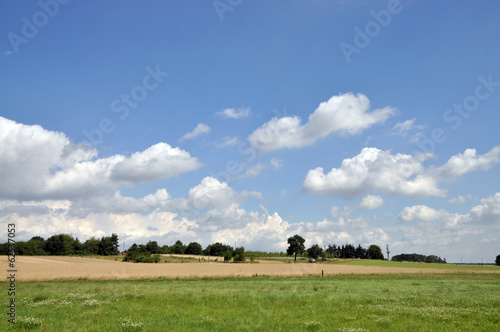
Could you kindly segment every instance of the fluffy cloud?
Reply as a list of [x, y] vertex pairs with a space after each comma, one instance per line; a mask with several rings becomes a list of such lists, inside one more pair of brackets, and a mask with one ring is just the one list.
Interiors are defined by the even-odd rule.
[[404, 196], [443, 196], [445, 191], [437, 187], [437, 181], [432, 177], [425, 174], [422, 162], [431, 156], [423, 155], [414, 156], [403, 154], [392, 155], [389, 151], [383, 151], [376, 148], [363, 148], [361, 153], [353, 158], [343, 160], [340, 168], [334, 168], [325, 175], [323, 168], [319, 167], [309, 171], [303, 183], [304, 190], [320, 195], [343, 196], [349, 198], [353, 198], [359, 195], [375, 192], [379, 190], [391, 195]]
[[490, 197], [481, 199], [480, 204], [472, 208], [469, 215], [472, 222], [476, 223], [487, 224], [493, 224], [500, 225], [500, 193], [496, 193], [495, 195]]
[[325, 102], [322, 102], [314, 112], [309, 117], [309, 121], [303, 125], [300, 118], [296, 116], [290, 117], [274, 118], [269, 121], [253, 132], [248, 138], [251, 145], [259, 151], [264, 152], [285, 148], [299, 148], [310, 145], [320, 138], [325, 137], [332, 133], [343, 136], [356, 134], [378, 123], [383, 123], [386, 119], [395, 114], [395, 110], [389, 107], [387, 107], [369, 112], [370, 104], [368, 98], [361, 94], [355, 95], [350, 93], [334, 96]]
[[136, 182], [151, 181], [168, 178], [199, 168], [201, 165], [198, 161], [193, 159], [189, 153], [178, 148], [173, 148], [169, 145], [165, 143], [157, 143], [144, 151], [133, 153], [130, 157], [118, 162], [114, 168], [111, 175], [113, 179], [119, 181]]
[[[481, 245], [481, 242], [498, 241], [498, 236], [500, 229], [500, 192], [494, 195], [480, 200], [480, 204], [471, 208], [468, 212], [463, 214], [450, 212], [442, 209], [438, 210], [424, 205], [417, 205], [404, 208], [398, 217], [399, 221], [404, 223], [397, 229], [402, 233], [402, 238], [394, 243], [394, 247], [404, 252], [409, 252], [410, 248], [414, 252], [428, 254], [438, 254], [443, 257], [452, 257], [453, 262], [460, 261], [458, 253], [467, 257], [485, 257], [490, 254], [494, 258], [494, 248], [490, 245]], [[464, 243], [469, 244], [468, 249], [464, 252]]]
[[414, 156], [403, 154], [392, 155], [390, 151], [383, 151], [376, 148], [364, 148], [356, 157], [344, 159], [339, 168], [334, 168], [326, 174], [321, 166], [309, 171], [303, 183], [303, 190], [320, 195], [343, 196], [349, 198], [353, 198], [359, 195], [381, 191], [390, 195], [415, 197], [416, 196], [444, 196], [446, 191], [437, 186], [440, 182], [454, 179], [469, 172], [479, 169], [486, 170], [494, 164], [500, 162], [500, 146], [496, 146], [490, 151], [482, 155], [476, 155], [475, 149], [468, 149], [462, 154], [453, 155], [443, 166], [437, 168], [431, 167], [425, 169], [423, 162], [433, 156], [429, 154], [421, 154]]
[[421, 221], [432, 221], [439, 220], [443, 218], [448, 219], [450, 215], [447, 211], [443, 210], [436, 210], [432, 208], [428, 207], [424, 205], [416, 205], [409, 207], [405, 207], [398, 217], [400, 221], [404, 222]]
[[363, 209], [372, 210], [377, 208], [383, 205], [384, 201], [382, 197], [381, 196], [373, 195], [368, 195], [363, 198], [361, 202], [358, 206]]
[[248, 117], [251, 113], [249, 106], [236, 109], [234, 108], [227, 108], [221, 111], [215, 113], [216, 115], [226, 119], [238, 119]]
[[182, 141], [194, 138], [203, 134], [206, 134], [210, 132], [211, 128], [207, 125], [200, 123], [195, 127], [196, 128], [192, 131], [187, 133], [182, 137], [179, 140], [179, 142], [183, 142]]
[[25, 125], [0, 117], [0, 178], [2, 185], [0, 189], [0, 197], [6, 199], [72, 199], [99, 194], [116, 189], [120, 186], [142, 182], [164, 179], [197, 169], [201, 166], [200, 162], [185, 151], [172, 147], [165, 143], [156, 144], [142, 152], [135, 153], [128, 158], [122, 155], [116, 155], [105, 158], [97, 159], [97, 150], [88, 148], [84, 146], [72, 144], [64, 134], [47, 130], [37, 125]]
[[464, 153], [455, 155], [450, 158], [447, 163], [436, 170], [436, 177], [443, 180], [450, 180], [463, 175], [469, 172], [480, 169], [485, 170], [489, 169], [491, 166], [500, 162], [500, 146], [495, 146], [488, 152], [482, 155], [477, 155], [476, 149], [467, 149]]
[[496, 193], [495, 195], [480, 200], [480, 204], [471, 208], [469, 212], [464, 214], [452, 213], [442, 209], [438, 210], [432, 208], [425, 205], [416, 205], [404, 208], [398, 216], [398, 220], [401, 222], [424, 222], [439, 221], [444, 226], [448, 228], [455, 228], [462, 225], [487, 225], [492, 224], [499, 225], [500, 221], [500, 193]]

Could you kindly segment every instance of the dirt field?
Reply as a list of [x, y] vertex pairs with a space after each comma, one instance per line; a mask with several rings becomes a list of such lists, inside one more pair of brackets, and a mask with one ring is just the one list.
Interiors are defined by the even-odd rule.
[[[326, 275], [337, 274], [376, 274], [399, 273], [407, 274], [422, 273], [458, 273], [462, 271], [452, 270], [384, 267], [354, 266], [300, 263], [291, 264], [276, 262], [236, 264], [226, 264], [217, 262], [193, 263], [161, 263], [157, 264], [135, 263], [76, 257], [51, 257], [17, 256], [16, 261], [17, 272], [16, 276], [18, 281], [26, 281], [85, 278], [90, 279], [107, 279], [148, 278], [164, 277], [168, 278], [183, 277], [213, 277], [236, 276], [251, 276], [255, 275], [286, 276], [321, 275], [322, 269]], [[483, 273], [483, 271], [463, 271], [465, 273]]]

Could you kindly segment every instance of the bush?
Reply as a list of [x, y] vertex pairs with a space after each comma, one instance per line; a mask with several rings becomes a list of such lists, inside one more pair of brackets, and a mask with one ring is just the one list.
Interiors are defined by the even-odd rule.
[[230, 251], [226, 251], [226, 253], [224, 255], [224, 262], [230, 262], [232, 257], [232, 253]]
[[240, 253], [240, 254], [235, 255], [233, 259], [234, 262], [244, 262], [245, 260], [245, 255], [244, 253]]

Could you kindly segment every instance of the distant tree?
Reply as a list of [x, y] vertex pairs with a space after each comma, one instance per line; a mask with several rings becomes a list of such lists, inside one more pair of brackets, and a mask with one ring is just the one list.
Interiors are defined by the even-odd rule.
[[74, 254], [74, 239], [72, 236], [65, 234], [60, 234], [58, 235], [54, 235], [47, 239], [44, 246], [45, 251], [52, 255], [70, 255]]
[[30, 239], [26, 244], [27, 244], [28, 254], [31, 255], [45, 255], [49, 254], [44, 250], [45, 243], [45, 241], [43, 238], [39, 236], [35, 236]]
[[126, 251], [137, 251], [138, 247], [136, 243], [135, 243]]
[[151, 253], [154, 254], [160, 253], [159, 252], [160, 248], [159, 247], [157, 241], [149, 241], [146, 245], [146, 250]]
[[161, 253], [164, 254], [170, 254], [171, 252], [171, 247], [170, 247], [167, 245], [163, 245], [160, 250]]
[[337, 257], [337, 247], [334, 243], [332, 246], [330, 243], [325, 251], [327, 253], [328, 257], [334, 258]]
[[497, 255], [496, 260], [495, 261], [497, 266], [500, 266], [500, 255]]
[[185, 254], [194, 255], [202, 255], [203, 249], [202, 251], [202, 247], [199, 243], [195, 242], [190, 242], [192, 243], [189, 243], [185, 251]]
[[368, 259], [376, 259], [383, 260], [384, 258], [384, 257], [381, 250], [379, 246], [375, 245], [371, 245], [368, 249], [366, 255]]
[[366, 255], [366, 249], [365, 249], [359, 244], [357, 248], [356, 246], [355, 253], [355, 258], [362, 259], [364, 259]]
[[344, 258], [355, 258], [355, 254], [356, 250], [354, 246], [351, 244], [346, 244], [344, 248]]
[[205, 255], [218, 256], [224, 256], [224, 254], [228, 251], [233, 252], [233, 248], [228, 245], [225, 245], [221, 243], [217, 242], [216, 243], [208, 245], [204, 252]]
[[226, 251], [226, 253], [224, 255], [224, 262], [228, 262], [231, 261], [232, 255], [231, 251]]
[[240, 248], [235, 248], [235, 249], [232, 254], [234, 263], [235, 262], [244, 262], [245, 260], [245, 251], [244, 247], [238, 247]]
[[77, 237], [74, 242], [74, 251], [76, 255], [80, 255], [84, 254], [84, 247], [83, 245]]
[[101, 255], [107, 256], [108, 255], [117, 255], [119, 254], [118, 245], [119, 245], [118, 241], [118, 237], [114, 232], [111, 237], [102, 237], [100, 243], [99, 241], [98, 250], [98, 254]]
[[99, 250], [99, 246], [100, 240], [94, 237], [92, 237], [87, 240], [87, 241], [84, 242], [83, 247], [84, 254], [89, 255], [97, 255]]
[[437, 256], [433, 255], [426, 256], [424, 255], [414, 253], [412, 254], [404, 254], [396, 255], [391, 258], [392, 261], [402, 261], [417, 262], [438, 263], [446, 263], [446, 259], [443, 259]]
[[184, 254], [185, 248], [185, 247], [181, 241], [179, 240], [177, 240], [175, 244], [172, 247], [172, 253], [175, 254]]
[[305, 239], [298, 235], [293, 235], [295, 236], [289, 237], [287, 241], [289, 245], [287, 252], [288, 255], [294, 255], [294, 262], [296, 262], [297, 254], [303, 254], [305, 249], [304, 242], [305, 244]]
[[323, 250], [318, 244], [314, 244], [309, 248], [307, 250], [307, 254], [309, 258], [317, 260], [320, 256], [323, 256]]

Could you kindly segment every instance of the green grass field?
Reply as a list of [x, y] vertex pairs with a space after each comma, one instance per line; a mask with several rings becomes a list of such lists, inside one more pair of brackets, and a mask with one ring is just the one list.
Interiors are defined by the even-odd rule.
[[430, 263], [404, 262], [389, 261], [375, 260], [347, 260], [343, 261], [339, 261], [338, 263], [341, 264], [357, 266], [391, 267], [405, 268], [428, 269], [441, 269], [463, 271], [499, 271], [500, 267], [496, 266], [486, 265], [464, 265], [452, 264]]
[[[342, 275], [323, 277], [292, 277], [284, 278], [272, 277], [197, 279], [172, 279], [95, 281], [85, 280], [18, 283], [16, 298], [17, 322], [15, 328], [19, 330], [48, 331], [496, 331], [500, 331], [500, 276], [496, 274], [452, 274], [446, 275], [417, 274], [413, 275]], [[3, 314], [0, 330], [6, 331], [11, 327]], [[3, 303], [7, 303], [7, 284], [3, 281], [0, 285], [5, 288]]]

